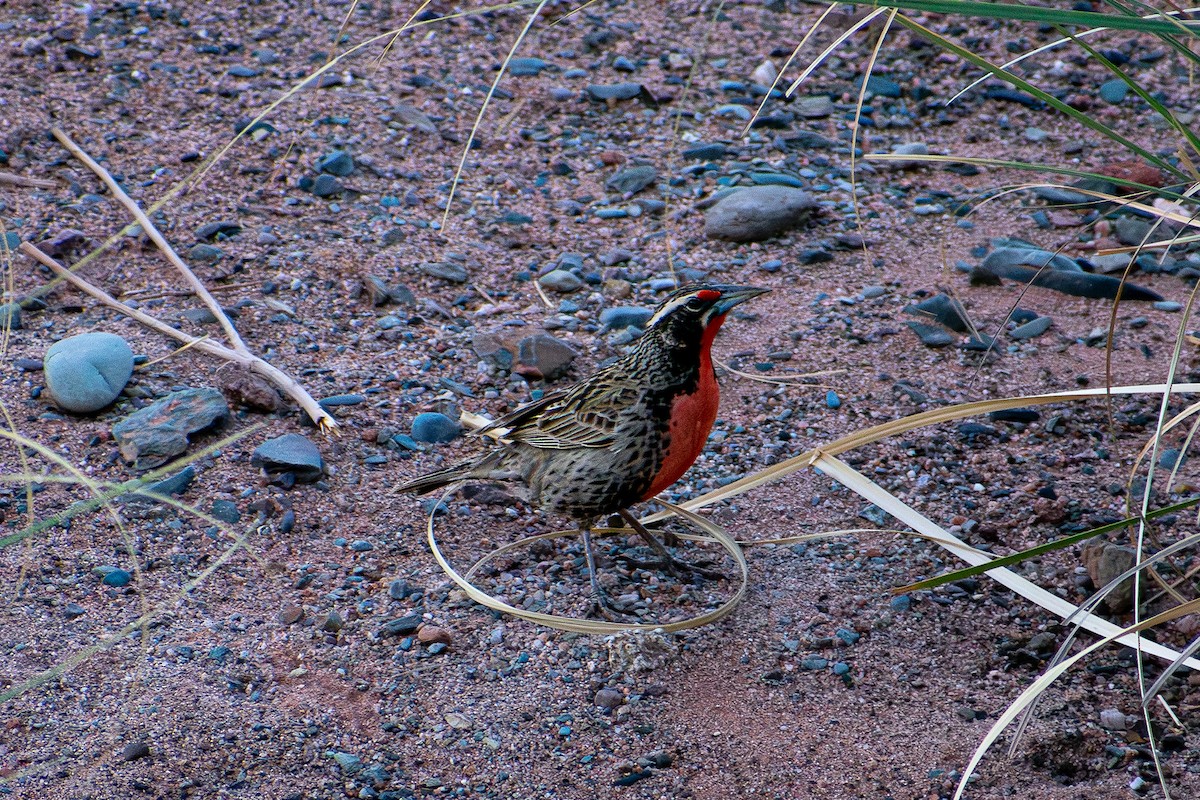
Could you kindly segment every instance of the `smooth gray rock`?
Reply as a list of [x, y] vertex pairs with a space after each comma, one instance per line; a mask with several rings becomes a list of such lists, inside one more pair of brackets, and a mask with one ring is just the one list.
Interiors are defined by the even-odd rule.
[[115, 334], [103, 332], [93, 332], [70, 337], [57, 342], [48, 349], [44, 361], [44, 373], [47, 386], [56, 403], [63, 409], [76, 413], [90, 413], [109, 406], [120, 394], [130, 379], [133, 369], [133, 352], [123, 338]]
[[462, 429], [459, 423], [444, 414], [432, 412], [418, 414], [413, 420], [411, 430], [412, 438], [420, 442], [441, 443], [452, 441], [461, 435]]
[[1058, 291], [1065, 294], [1089, 298], [1110, 300], [1119, 297], [1127, 301], [1160, 301], [1164, 298], [1153, 290], [1128, 282], [1122, 283], [1118, 277], [1082, 272], [1068, 272], [1051, 269], [1039, 270], [1019, 265], [989, 267], [981, 267], [980, 271], [1000, 277]]
[[568, 293], [576, 291], [582, 287], [583, 281], [571, 272], [560, 269], [555, 269], [540, 278], [538, 282], [543, 287], [561, 293]]
[[1064, 255], [1040, 249], [1016, 247], [1000, 247], [987, 255], [982, 264], [984, 268], [996, 272], [998, 267], [1005, 267], [1014, 265], [1032, 267], [1040, 269], [1074, 272], [1081, 272], [1082, 268], [1077, 261]]
[[645, 165], [635, 165], [618, 171], [607, 179], [605, 185], [608, 190], [617, 192], [623, 195], [633, 195], [645, 188], [655, 181], [658, 175], [657, 171], [653, 166]]
[[517, 365], [516, 371], [525, 377], [533, 379], [555, 380], [566, 373], [577, 354], [575, 350], [564, 342], [546, 333], [543, 333], [523, 338], [518, 344]]
[[956, 332], [965, 333], [973, 329], [964, 309], [959, 302], [942, 293], [905, 308], [904, 312], [927, 321], [932, 320]]
[[1052, 318], [1048, 316], [1042, 316], [1036, 318], [1013, 329], [1009, 334], [1010, 338], [1021, 340], [1034, 338], [1043, 334], [1049, 329], [1053, 322]]
[[707, 212], [705, 230], [707, 237], [741, 242], [760, 241], [774, 237], [807, 223], [819, 205], [808, 192], [791, 187], [775, 185], [762, 185], [739, 190], [723, 198]]
[[253, 451], [250, 464], [260, 468], [273, 480], [282, 473], [290, 473], [299, 482], [310, 483], [320, 479], [324, 473], [324, 462], [319, 450], [313, 442], [301, 434], [290, 433], [264, 442]]

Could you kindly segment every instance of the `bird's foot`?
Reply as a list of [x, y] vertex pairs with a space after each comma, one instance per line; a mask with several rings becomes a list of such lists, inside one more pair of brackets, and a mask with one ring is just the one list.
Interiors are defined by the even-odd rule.
[[724, 573], [708, 566], [713, 562], [705, 560], [692, 564], [668, 553], [653, 559], [640, 560], [624, 554], [620, 554], [615, 557], [633, 567], [663, 571], [675, 577], [686, 579], [694, 582], [695, 577], [699, 576], [711, 580], [717, 580], [725, 577]]
[[631, 617], [635, 616], [632, 612], [616, 606], [611, 603], [605, 594], [601, 592], [592, 594], [586, 617], [591, 618], [601, 618], [609, 622], [622, 623], [627, 623]]

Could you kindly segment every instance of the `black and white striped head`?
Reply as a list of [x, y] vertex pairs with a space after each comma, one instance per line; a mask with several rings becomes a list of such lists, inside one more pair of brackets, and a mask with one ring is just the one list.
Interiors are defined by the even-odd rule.
[[646, 324], [646, 330], [660, 329], [668, 326], [679, 331], [693, 330], [698, 334], [706, 330], [711, 323], [723, 320], [724, 316], [736, 305], [770, 291], [762, 288], [724, 284], [707, 283], [681, 287], [664, 300]]

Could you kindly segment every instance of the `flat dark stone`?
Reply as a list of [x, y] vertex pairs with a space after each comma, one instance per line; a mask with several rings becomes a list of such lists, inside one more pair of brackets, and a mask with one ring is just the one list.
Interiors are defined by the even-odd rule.
[[1057, 291], [1068, 295], [1096, 299], [1120, 299], [1128, 301], [1160, 301], [1164, 298], [1153, 290], [1127, 282], [1122, 285], [1120, 279], [1112, 276], [1079, 272], [1065, 272], [1054, 270], [1039, 270], [1022, 266], [1008, 266], [989, 268], [990, 272], [1003, 278]]
[[229, 416], [229, 407], [222, 393], [214, 388], [206, 387], [175, 392], [127, 416], [113, 426], [112, 433], [118, 443], [122, 456], [140, 470], [153, 468], [165, 463], [186, 450], [189, 436], [213, 426]]

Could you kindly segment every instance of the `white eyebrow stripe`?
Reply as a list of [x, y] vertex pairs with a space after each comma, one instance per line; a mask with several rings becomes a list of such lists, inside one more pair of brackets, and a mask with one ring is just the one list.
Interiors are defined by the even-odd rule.
[[666, 304], [655, 313], [647, 322], [645, 326], [646, 330], [652, 328], [665, 317], [672, 313], [676, 309], [688, 303], [695, 295], [695, 293], [691, 293], [681, 296]]

